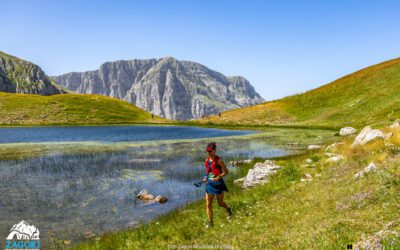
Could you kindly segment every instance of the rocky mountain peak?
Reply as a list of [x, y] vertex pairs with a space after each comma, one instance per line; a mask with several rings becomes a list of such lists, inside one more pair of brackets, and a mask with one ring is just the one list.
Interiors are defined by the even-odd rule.
[[264, 101], [245, 78], [237, 76], [227, 77], [198, 63], [189, 61], [180, 61], [173, 57], [169, 56], [158, 59], [135, 60], [125, 60], [103, 63], [98, 70], [79, 73], [75, 72], [53, 77], [58, 82], [63, 86], [79, 93], [93, 93], [105, 95], [125, 100], [147, 111], [166, 118], [184, 120], [201, 117], [205, 115], [214, 114], [229, 109], [242, 107], [257, 104]]

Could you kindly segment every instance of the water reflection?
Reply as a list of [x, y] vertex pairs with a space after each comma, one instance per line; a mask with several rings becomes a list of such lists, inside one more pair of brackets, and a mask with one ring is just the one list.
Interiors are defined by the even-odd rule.
[[[88, 236], [101, 234], [108, 231], [130, 227], [149, 220], [180, 206], [203, 197], [204, 189], [195, 188], [192, 183], [200, 180], [204, 173], [203, 159], [207, 156], [204, 151], [205, 142], [193, 141], [192, 142], [164, 143], [157, 145], [131, 146], [122, 151], [113, 151], [97, 153], [73, 154], [53, 154], [41, 157], [14, 160], [0, 161], [0, 235], [7, 235], [8, 230], [14, 224], [23, 219], [36, 226], [40, 229], [41, 237], [44, 247], [51, 237], [65, 239], [80, 240]], [[225, 139], [217, 139], [218, 153], [227, 163], [231, 160], [245, 159], [255, 157], [273, 157], [288, 154], [288, 152], [268, 145], [265, 139]], [[146, 189], [154, 195], [162, 194], [168, 196], [169, 201], [164, 204], [143, 202], [135, 198], [137, 193], [142, 189]]]

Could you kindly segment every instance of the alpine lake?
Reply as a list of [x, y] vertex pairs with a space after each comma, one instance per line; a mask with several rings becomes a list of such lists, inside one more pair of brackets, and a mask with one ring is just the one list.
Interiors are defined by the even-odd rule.
[[[238, 179], [237, 166], [231, 166], [230, 161], [258, 158], [273, 158], [297, 154], [304, 151], [308, 144], [321, 142], [333, 137], [334, 132], [329, 130], [288, 128], [266, 128], [262, 130], [234, 130], [180, 126], [148, 125], [127, 125], [125, 126], [76, 126], [54, 127], [0, 127], [0, 237], [5, 239], [11, 227], [22, 220], [36, 226], [40, 232], [41, 245], [46, 248], [54, 240], [67, 240], [74, 243], [109, 232], [133, 227], [145, 223], [186, 204], [204, 198], [205, 193], [204, 184], [199, 188], [192, 184], [199, 181], [205, 173], [204, 161], [208, 154], [204, 150], [208, 142], [215, 141], [217, 145], [217, 153], [227, 165], [230, 173], [225, 179]], [[154, 195], [165, 195], [169, 200], [165, 203], [139, 200], [136, 196], [144, 188]]]

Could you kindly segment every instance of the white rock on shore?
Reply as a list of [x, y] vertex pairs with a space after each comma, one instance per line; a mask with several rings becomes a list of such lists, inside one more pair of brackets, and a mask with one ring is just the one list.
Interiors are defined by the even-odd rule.
[[263, 163], [259, 163], [255, 164], [254, 168], [249, 170], [247, 175], [244, 179], [242, 186], [243, 188], [247, 188], [252, 187], [258, 184], [262, 184], [268, 182], [270, 176], [276, 174], [277, 170], [281, 168], [282, 167], [278, 165], [277, 166], [275, 162], [270, 160], [267, 160]]
[[366, 173], [374, 171], [378, 169], [378, 168], [374, 163], [370, 163], [367, 167], [363, 168], [365, 169], [361, 171], [357, 173], [356, 173], [354, 177], [357, 178], [361, 177]]
[[341, 128], [339, 134], [341, 136], [346, 136], [350, 135], [355, 134], [358, 130], [352, 127], [343, 127], [345, 128]]
[[377, 129], [373, 129], [369, 126], [365, 126], [362, 131], [358, 134], [353, 143], [351, 146], [352, 148], [358, 146], [363, 145], [373, 140], [380, 139], [385, 139], [386, 137], [384, 133], [381, 130]]

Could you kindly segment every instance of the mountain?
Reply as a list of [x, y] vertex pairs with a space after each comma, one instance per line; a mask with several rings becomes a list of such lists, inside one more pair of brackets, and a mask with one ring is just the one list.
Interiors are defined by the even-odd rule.
[[337, 127], [344, 126], [350, 126], [361, 127], [368, 124], [385, 124], [400, 118], [400, 58], [398, 58], [365, 68], [336, 80], [330, 83], [304, 93], [290, 96], [277, 100], [267, 102], [249, 107], [230, 110], [222, 113], [220, 117], [214, 115], [199, 121], [209, 123], [262, 125], [265, 124], [294, 125], [311, 125]]
[[78, 93], [89, 93], [105, 95], [125, 100], [151, 113], [170, 119], [181, 120], [196, 118], [234, 108], [238, 108], [257, 104], [264, 101], [245, 78], [237, 76], [227, 77], [198, 63], [187, 61], [179, 61], [172, 57], [167, 57], [159, 59], [116, 61], [102, 64], [98, 70], [83, 72], [74, 72], [52, 77], [53, 79], [63, 86]]
[[49, 95], [66, 93], [68, 92], [58, 85], [55, 81], [51, 79], [42, 71], [40, 67], [30, 62], [28, 62], [0, 51], [0, 92], [21, 93], [30, 94]]

